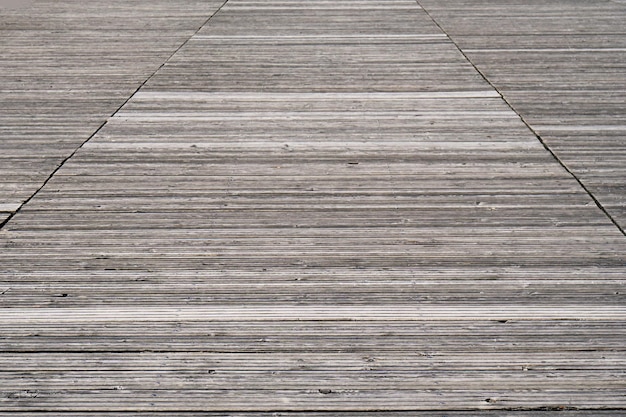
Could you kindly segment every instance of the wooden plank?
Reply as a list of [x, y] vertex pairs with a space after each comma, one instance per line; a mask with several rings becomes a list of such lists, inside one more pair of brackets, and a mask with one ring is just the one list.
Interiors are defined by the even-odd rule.
[[[445, 416], [458, 417], [477, 416], [500, 417], [534, 417], [546, 415], [546, 412], [553, 412], [558, 411], [560, 416], [567, 417], [599, 417], [614, 416], [614, 411], [588, 410], [569, 410], [565, 408], [555, 407], [551, 409], [546, 409], [538, 411], [512, 411], [482, 410], [478, 412], [465, 411], [461, 412], [446, 412]], [[433, 415], [432, 411], [413, 411], [404, 412], [389, 412], [381, 411], [353, 413], [349, 412], [341, 414], [350, 417], [357, 417], [361, 416], [378, 417], [382, 416], [391, 417], [424, 417]], [[163, 413], [155, 412], [137, 412], [121, 412], [90, 412], [89, 415], [95, 417], [111, 417], [115, 416], [136, 417], [160, 417]], [[47, 417], [55, 416], [59, 414], [44, 412], [15, 411], [8, 414], [0, 411], [0, 417]], [[224, 417], [224, 412], [168, 412], [168, 415], [175, 417]], [[302, 413], [294, 412], [279, 412], [280, 416], [289, 417], [331, 417], [337, 414], [333, 412], [307, 412]], [[269, 413], [256, 413], [252, 412], [234, 413], [227, 413], [233, 417], [267, 417]], [[62, 415], [69, 417], [83, 417], [85, 413], [78, 413], [66, 412]]]
[[381, 321], [466, 320], [572, 320], [576, 319], [593, 320], [625, 320], [626, 309], [622, 307], [585, 307], [561, 305], [557, 307], [513, 306], [504, 309], [500, 306], [492, 307], [474, 307], [459, 305], [447, 308], [439, 306], [429, 308], [397, 305], [383, 307], [370, 305], [366, 309], [350, 306], [334, 305], [331, 312], [327, 306], [286, 306], [273, 304], [268, 306], [250, 305], [245, 307], [223, 306], [197, 308], [169, 307], [144, 307], [141, 312], [131, 307], [121, 308], [109, 307], [105, 308], [23, 309], [18, 308], [6, 309], [0, 312], [0, 322], [29, 324], [48, 321], [69, 323], [92, 322], [142, 321], [161, 321], [165, 320], [178, 321], [282, 321], [286, 320], [301, 321], [364, 321], [377, 320]]
[[[71, 2], [58, 5], [68, 16], [52, 13], [43, 1], [31, 14], [45, 21], [44, 34], [57, 30], [68, 46], [55, 51], [67, 61], [46, 54], [54, 42], [32, 49], [40, 31], [18, 13], [2, 21], [25, 58], [10, 65], [36, 64], [41, 81], [30, 72], [28, 92], [12, 72], [2, 76], [13, 104], [1, 118], [7, 133], [7, 184], [21, 184], [25, 161], [38, 165], [66, 154], [87, 123], [99, 120], [90, 107], [124, 103], [0, 232], [0, 415], [31, 416], [182, 415], [403, 416], [413, 415], [572, 416], [609, 415], [624, 411], [626, 240], [577, 181], [555, 160], [526, 125], [417, 2], [404, 1], [347, 0], [343, 1], [231, 0], [209, 20], [219, 3], [185, 2], [189, 7], [135, 1], [133, 8], [122, 1], [89, 6], [92, 13], [70, 13]], [[555, 24], [559, 17], [554, 8], [538, 5], [538, 11], [511, 9], [525, 28], [539, 21]], [[571, 24], [601, 19], [604, 12], [580, 5], [566, 17]], [[566, 46], [541, 41], [538, 53], [566, 54]], [[112, 43], [89, 49], [75, 34]], [[40, 112], [30, 125], [24, 112], [40, 99]], [[598, 37], [615, 41], [613, 54], [626, 47], [599, 27]], [[482, 9], [488, 22], [504, 8]], [[37, 160], [32, 155], [41, 145], [46, 149]], [[561, 126], [556, 120], [545, 119], [544, 126]], [[100, 12], [103, 30], [93, 29]], [[503, 40], [492, 48], [510, 48]], [[66, 113], [57, 110], [67, 100]]]
[[16, 206], [27, 200], [46, 180], [62, 162], [97, 130], [160, 65], [218, 9], [222, 1], [199, 2], [190, 1], [174, 6], [164, 1], [154, 2], [147, 8], [145, 4], [116, 1], [104, 5], [61, 1], [57, 2], [36, 2], [25, 7], [5, 9], [0, 17], [0, 35], [2, 42], [0, 49], [0, 154], [0, 205]]
[[589, 4], [560, 1], [540, 5], [535, 2], [502, 2], [488, 1], [478, 4], [460, 0], [437, 1], [425, 0], [420, 2], [473, 62], [541, 137], [557, 156], [589, 189], [624, 231], [626, 224], [626, 193], [626, 150], [622, 138], [625, 129], [626, 117], [625, 107], [626, 78], [623, 66], [626, 56], [624, 22], [626, 11], [618, 2], [605, 2], [601, 4]]
[[3, 203], [5, 204], [0, 204], [0, 212], [6, 212], [11, 213], [17, 211], [21, 205], [17, 203]]
[[182, 396], [179, 390], [161, 390], [156, 392], [147, 390], [113, 390], [93, 391], [83, 390], [54, 392], [45, 390], [8, 393], [10, 401], [5, 406], [9, 411], [27, 408], [94, 411], [152, 411], [156, 409], [166, 411], [175, 411], [183, 409], [190, 411], [218, 411], [239, 407], [252, 411], [304, 411], [312, 409], [319, 411], [329, 411], [347, 405], [354, 411], [367, 411], [377, 407], [383, 411], [438, 411], [471, 407], [474, 411], [507, 408], [542, 408], [549, 411], [583, 408], [585, 404], [591, 407], [615, 407], [621, 404], [617, 397], [622, 396], [624, 392], [587, 390], [571, 391], [548, 391], [550, 399], [547, 406], [545, 394], [523, 390], [517, 390], [513, 392], [496, 390], [467, 390], [451, 391], [433, 390], [335, 390], [318, 387], [305, 390], [187, 390]]

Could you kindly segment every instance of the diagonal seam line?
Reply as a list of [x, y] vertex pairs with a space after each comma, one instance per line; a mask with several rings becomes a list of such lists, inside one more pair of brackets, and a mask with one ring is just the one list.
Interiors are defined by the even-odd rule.
[[168, 64], [175, 55], [189, 43], [192, 38], [193, 38], [222, 10], [229, 0], [224, 0], [220, 7], [214, 12], [200, 25], [196, 31], [177, 48], [169, 56], [157, 69], [142, 82], [129, 96], [105, 121], [101, 123], [91, 135], [85, 140], [68, 156], [59, 164], [45, 180], [42, 185], [15, 210], [9, 214], [9, 216], [0, 223], [0, 230], [12, 220], [30, 201], [34, 199], [64, 165], [71, 159], [91, 140], [100, 132], [103, 128], [121, 109], [125, 107], [128, 103], [164, 66]]
[[614, 226], [620, 231], [622, 235], [626, 236], [626, 231], [607, 210], [591, 191], [565, 163], [556, 154], [547, 144], [540, 135], [506, 98], [505, 96], [486, 76], [474, 63], [453, 38], [449, 36], [442, 26], [420, 2], [420, 0], [415, 0], [418, 5], [441, 31], [448, 36], [448, 38], [465, 59], [477, 72], [482, 78], [486, 82], [496, 91], [499, 93], [503, 100], [510, 109], [515, 112], [524, 124], [553, 158], [579, 185]]

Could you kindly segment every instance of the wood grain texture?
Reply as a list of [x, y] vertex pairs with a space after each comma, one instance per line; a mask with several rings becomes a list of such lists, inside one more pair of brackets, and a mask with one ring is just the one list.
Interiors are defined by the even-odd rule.
[[[556, 407], [535, 411], [510, 411], [488, 410], [455, 412], [447, 411], [438, 413], [431, 411], [385, 412], [347, 412], [341, 414], [350, 417], [358, 417], [362, 416], [377, 417], [383, 416], [388, 417], [429, 417], [433, 416], [468, 417], [486, 416], [491, 417], [532, 417], [543, 416], [558, 412], [558, 416], [569, 417], [611, 417], [615, 415], [615, 411], [584, 410], [569, 410], [564, 407]], [[248, 412], [236, 413], [230, 412], [226, 413], [222, 412], [186, 412], [177, 414], [167, 413], [171, 415], [190, 417], [273, 417], [330, 417], [337, 415], [333, 412]], [[58, 415], [46, 412], [18, 412], [4, 413], [0, 412], [0, 417], [50, 417]], [[147, 411], [139, 413], [129, 412], [124, 412], [123, 416], [134, 417], [161, 417], [164, 413]], [[97, 417], [108, 417], [119, 416], [120, 412], [91, 412], [88, 416]], [[85, 413], [66, 412], [62, 415], [69, 417], [83, 417]]]
[[55, 169], [98, 129], [154, 71], [218, 9], [222, 1], [185, 1], [174, 4], [166, 1], [138, 2], [110, 1], [104, 4], [86, 2], [38, 0], [24, 8], [0, 8], [0, 139], [0, 207], [11, 207], [11, 213], [38, 190]]
[[626, 26], [626, 8], [623, 2], [579, 2], [567, 0], [554, 1], [544, 4], [533, 1], [511, 2], [493, 1], [475, 2], [459, 0], [419, 1], [459, 46], [470, 60], [505, 97], [558, 157], [583, 183], [624, 230], [626, 226], [626, 118]]
[[[73, 103], [66, 120], [89, 111], [90, 100], [125, 103], [81, 149], [68, 142], [73, 155], [0, 231], [0, 417], [209, 416], [495, 416], [613, 416], [626, 411], [625, 303], [626, 239], [584, 189], [545, 148], [532, 131], [416, 1], [331, 0], [231, 0], [203, 25], [219, 5], [190, 1], [187, 7], [137, 1], [132, 15], [126, 3], [89, 6], [103, 14], [103, 39], [121, 38], [119, 61], [133, 70], [156, 57], [157, 70], [138, 91], [112, 88], [113, 77], [102, 63], [80, 69], [98, 89], [56, 97]], [[91, 34], [96, 18], [88, 14], [45, 14], [53, 2], [32, 5], [49, 29], [75, 25], [76, 34]], [[7, 189], [38, 180], [52, 171], [38, 163], [36, 173], [11, 165]], [[28, 43], [34, 32], [25, 29], [27, 12], [14, 12], [1, 23]], [[38, 98], [38, 92], [13, 84], [15, 114]], [[53, 111], [36, 127], [47, 135], [69, 126]], [[39, 70], [56, 80], [66, 69], [63, 60], [49, 56]], [[15, 135], [8, 160], [27, 160], [34, 152]], [[86, 47], [67, 33], [71, 48], [59, 54], [77, 57]], [[30, 125], [13, 113], [9, 132], [28, 131]], [[123, 46], [140, 36], [146, 50], [139, 55]], [[165, 54], [166, 45], [184, 45], [172, 56]], [[126, 31], [136, 15], [145, 26]], [[10, 200], [0, 210], [15, 211]]]

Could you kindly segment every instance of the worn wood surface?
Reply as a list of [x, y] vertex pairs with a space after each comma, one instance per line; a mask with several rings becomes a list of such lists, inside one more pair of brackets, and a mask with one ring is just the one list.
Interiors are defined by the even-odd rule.
[[[0, 207], [6, 213], [17, 212], [0, 231], [0, 416], [319, 416], [543, 416], [557, 413], [569, 417], [620, 415], [626, 412], [626, 305], [626, 238], [586, 190], [541, 143], [519, 114], [479, 72], [439, 26], [438, 16], [453, 16], [462, 3], [407, 1], [346, 0], [342, 1], [230, 0], [209, 20], [219, 3], [189, 2], [188, 7], [142, 2], [91, 5], [101, 16], [106, 39], [133, 34], [144, 40], [145, 57], [120, 46], [118, 58], [142, 87], [121, 88], [115, 76], [95, 70], [104, 64], [79, 67], [87, 85], [62, 115], [30, 106], [44, 89], [34, 74], [25, 85], [3, 72], [12, 100], [4, 102], [8, 148], [5, 186], [27, 194], [47, 183], [24, 207], [11, 196]], [[50, 7], [79, 7], [73, 2], [35, 2], [32, 8], [1, 16], [2, 26], [26, 45], [36, 44], [27, 17], [37, 14], [48, 28], [64, 33], [77, 50], [62, 50], [58, 56], [79, 59], [84, 35], [99, 25], [89, 13], [50, 14]], [[18, 162], [47, 157], [57, 143], [55, 126], [67, 128], [66, 119], [83, 129], [58, 157], [68, 158], [56, 172], [37, 161], [38, 176], [24, 177]], [[41, 113], [39, 146], [21, 145], [19, 131], [33, 128], [18, 106]], [[64, 61], [50, 52], [47, 61], [30, 66], [55, 78], [65, 76]], [[93, 136], [82, 118], [80, 105], [104, 126]], [[113, 116], [92, 103], [101, 99], [113, 106]], [[71, 71], [59, 89], [68, 95]], [[528, 9], [529, 22], [544, 18]]]
[[622, 228], [626, 228], [626, 95], [626, 3], [617, 1], [603, 1], [581, 2], [569, 0], [560, 0], [541, 3], [530, 0], [517, 2], [448, 0], [419, 0], [471, 60], [524, 118], [557, 156], [582, 182]]
[[[539, 417], [557, 413], [561, 417], [615, 417], [615, 411], [607, 411], [591, 410], [585, 411], [556, 408], [536, 411], [508, 411], [488, 410], [453, 412], [449, 411], [441, 412], [426, 411], [390, 412], [377, 412], [364, 414], [364, 412], [347, 412], [340, 415], [348, 417], [373, 416], [396, 417], [429, 417], [433, 416], [452, 417]], [[233, 417], [318, 417], [335, 417], [337, 412], [319, 412], [279, 412], [255, 413], [247, 412], [237, 413], [229, 412], [204, 412], [198, 413], [194, 412], [184, 413], [185, 417], [222, 417], [226, 416]], [[0, 417], [11, 417], [15, 416], [24, 417], [53, 417], [59, 414], [44, 412], [40, 413], [22, 412], [9, 414], [0, 412]], [[132, 412], [128, 413], [124, 412], [123, 416], [134, 417], [162, 417], [164, 413], [144, 412], [136, 413]], [[87, 414], [91, 417], [110, 417], [119, 416], [120, 412], [95, 412]], [[62, 414], [67, 417], [84, 417], [85, 413], [68, 412]], [[165, 413], [171, 415], [173, 413]]]
[[46, 0], [39, 0], [20, 8], [9, 8], [0, 3], [0, 140], [0, 223], [6, 214], [14, 212], [43, 185], [49, 175], [103, 124], [149, 76], [190, 37], [224, 1], [218, 0], [201, 1], [187, 0], [174, 3], [162, 0], [147, 2], [108, 1], [104, 3]]

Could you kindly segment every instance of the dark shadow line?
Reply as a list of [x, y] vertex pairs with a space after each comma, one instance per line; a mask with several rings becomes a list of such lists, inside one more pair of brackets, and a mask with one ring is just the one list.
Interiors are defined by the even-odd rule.
[[626, 231], [607, 210], [591, 191], [565, 163], [557, 155], [548, 145], [531, 125], [517, 110], [507, 99], [506, 97], [487, 77], [474, 63], [453, 38], [446, 32], [442, 26], [420, 2], [420, 0], [415, 0], [418, 5], [432, 21], [448, 38], [465, 59], [469, 63], [488, 85], [496, 91], [507, 105], [521, 120], [524, 124], [553, 158], [579, 185], [616, 228], [626, 237]]
[[91, 140], [100, 132], [109, 121], [113, 117], [124, 107], [128, 104], [137, 93], [183, 48], [188, 44], [191, 39], [195, 36], [209, 23], [211, 19], [219, 13], [229, 0], [224, 0], [221, 6], [206, 19], [190, 37], [186, 40], [150, 75], [140, 84], [118, 108], [100, 124], [100, 126], [85, 140], [68, 156], [64, 159], [61, 162], [45, 180], [42, 185], [19, 206], [15, 211], [11, 212], [7, 218], [0, 222], [0, 230], [12, 220], [22, 209], [26, 205], [37, 196], [37, 195], [51, 180], [60, 169], [71, 159]]

